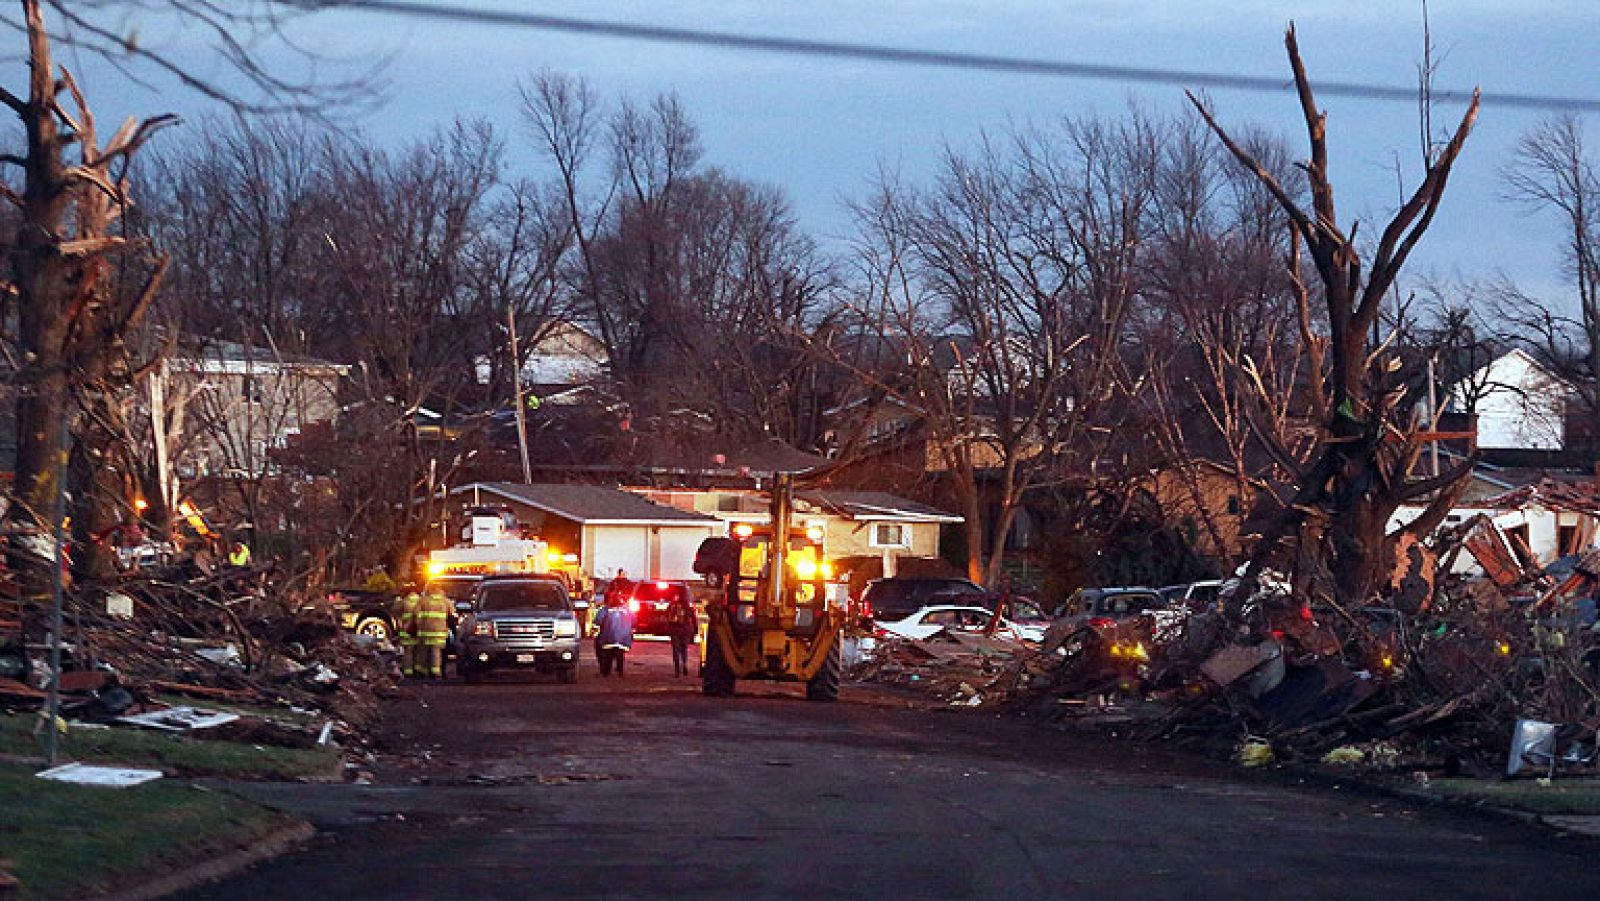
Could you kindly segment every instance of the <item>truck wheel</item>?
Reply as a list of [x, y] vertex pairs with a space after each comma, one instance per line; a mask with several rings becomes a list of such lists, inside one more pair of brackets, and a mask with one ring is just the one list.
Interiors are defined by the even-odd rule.
[[838, 698], [842, 677], [842, 659], [839, 639], [836, 635], [822, 667], [807, 683], [807, 699], [814, 701], [834, 701]]
[[378, 640], [387, 642], [392, 640], [392, 631], [388, 621], [384, 617], [376, 615], [367, 615], [360, 619], [355, 626], [354, 630], [356, 634], [370, 636]]
[[717, 697], [731, 696], [734, 692], [735, 684], [735, 676], [724, 657], [720, 647], [720, 642], [715, 637], [708, 635], [705, 647], [705, 661], [701, 671], [703, 695]]

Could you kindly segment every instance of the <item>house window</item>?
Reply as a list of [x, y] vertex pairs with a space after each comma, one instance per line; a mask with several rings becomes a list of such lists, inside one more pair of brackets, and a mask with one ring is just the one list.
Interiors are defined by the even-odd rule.
[[262, 388], [258, 380], [250, 376], [245, 376], [242, 380], [242, 398], [246, 403], [259, 404], [263, 402], [263, 393]]
[[872, 527], [869, 544], [871, 547], [884, 548], [906, 548], [910, 546], [911, 536], [909, 527], [903, 524], [895, 523], [875, 523]]

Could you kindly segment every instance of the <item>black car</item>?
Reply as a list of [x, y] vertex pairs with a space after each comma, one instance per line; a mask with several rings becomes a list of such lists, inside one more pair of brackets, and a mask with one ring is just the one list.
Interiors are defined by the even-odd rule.
[[489, 576], [480, 581], [471, 608], [464, 614], [456, 633], [457, 669], [465, 681], [474, 682], [493, 669], [519, 668], [555, 672], [563, 683], [577, 682], [581, 649], [579, 624], [571, 598], [562, 579], [537, 575]]
[[685, 598], [693, 609], [695, 601], [692, 591], [685, 581], [657, 581], [653, 580], [635, 583], [630, 590], [627, 602], [635, 617], [634, 631], [639, 634], [666, 635], [668, 626], [668, 612], [673, 601]]
[[370, 636], [385, 641], [395, 641], [396, 630], [393, 615], [396, 597], [392, 592], [379, 591], [367, 589], [333, 589], [326, 595], [329, 608], [341, 626], [357, 634]]
[[973, 604], [984, 606], [977, 600], [986, 596], [984, 589], [968, 579], [953, 578], [894, 577], [874, 580], [868, 583], [858, 606], [859, 616], [865, 620], [899, 621], [927, 606]]

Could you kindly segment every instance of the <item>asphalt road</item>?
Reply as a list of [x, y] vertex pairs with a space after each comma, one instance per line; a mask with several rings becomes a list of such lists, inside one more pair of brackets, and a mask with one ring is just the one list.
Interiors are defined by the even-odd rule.
[[393, 707], [374, 786], [248, 786], [249, 795], [308, 815], [323, 831], [307, 849], [190, 895], [197, 898], [1141, 898], [1484, 898], [1600, 898], [1600, 855], [1593, 844], [1554, 839], [1533, 828], [1326, 790], [1309, 790], [1145, 747], [1056, 733], [1027, 722], [981, 714], [906, 709], [906, 703], [872, 690], [849, 688], [839, 704], [806, 703], [793, 688], [743, 683], [736, 699], [704, 699], [693, 679], [674, 679], [664, 644], [637, 648], [626, 679], [601, 679], [590, 662], [576, 687], [541, 678], [500, 684], [423, 686]]

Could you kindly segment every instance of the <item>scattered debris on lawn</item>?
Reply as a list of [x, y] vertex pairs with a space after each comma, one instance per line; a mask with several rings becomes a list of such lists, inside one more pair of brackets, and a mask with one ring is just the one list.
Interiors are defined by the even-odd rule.
[[177, 706], [140, 714], [117, 717], [117, 722], [141, 726], [166, 731], [180, 732], [213, 728], [239, 720], [237, 714], [184, 706]]
[[[302, 748], [335, 743], [351, 752], [366, 745], [365, 729], [375, 720], [381, 698], [393, 693], [399, 651], [387, 642], [346, 632], [326, 606], [307, 602], [305, 590], [290, 589], [269, 568], [233, 567], [219, 570], [177, 565], [122, 574], [110, 583], [73, 585], [66, 598], [66, 625], [62, 637], [61, 713], [67, 728], [146, 728], [183, 733], [194, 738]], [[38, 716], [47, 701], [49, 677], [49, 611], [45, 603], [0, 599], [0, 648], [16, 649], [13, 656], [0, 659], [0, 711]], [[15, 588], [0, 581], [0, 597]]]
[[81, 763], [70, 763], [42, 771], [37, 774], [38, 778], [79, 785], [114, 788], [125, 788], [160, 779], [163, 775], [162, 771], [137, 768], [92, 765]]

